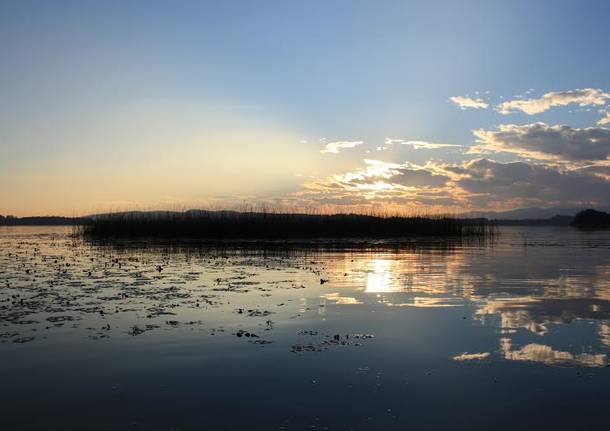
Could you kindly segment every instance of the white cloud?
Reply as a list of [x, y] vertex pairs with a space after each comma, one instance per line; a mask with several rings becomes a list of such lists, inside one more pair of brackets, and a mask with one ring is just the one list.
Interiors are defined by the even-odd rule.
[[605, 125], [610, 124], [610, 112], [607, 112], [605, 117], [601, 118], [597, 123], [599, 125]]
[[606, 104], [610, 99], [610, 94], [605, 92], [600, 89], [589, 88], [545, 93], [541, 98], [512, 100], [501, 103], [495, 109], [502, 114], [509, 114], [515, 111], [521, 111], [532, 116], [546, 111], [555, 106], [565, 106], [573, 103], [582, 106], [600, 106]]
[[505, 124], [498, 126], [498, 130], [490, 131], [479, 129], [473, 132], [477, 139], [478, 146], [474, 147], [470, 152], [477, 153], [500, 152], [509, 152], [524, 157], [544, 160], [567, 161], [577, 162], [606, 160], [610, 154], [610, 129], [596, 127], [584, 128], [575, 128], [565, 125], [549, 125], [540, 122], [526, 125]]
[[392, 145], [397, 144], [409, 146], [416, 150], [423, 149], [437, 149], [453, 147], [461, 147], [460, 145], [440, 143], [430, 142], [426, 141], [408, 140], [386, 138], [385, 143], [387, 145]]
[[319, 152], [324, 153], [328, 153], [337, 154], [343, 149], [353, 148], [363, 144], [363, 141], [339, 141], [333, 142], [326, 143], [324, 148]]
[[489, 107], [489, 104], [483, 100], [479, 98], [473, 98], [461, 96], [453, 96], [448, 99], [459, 107], [464, 110], [469, 108], [476, 109], [485, 109]]

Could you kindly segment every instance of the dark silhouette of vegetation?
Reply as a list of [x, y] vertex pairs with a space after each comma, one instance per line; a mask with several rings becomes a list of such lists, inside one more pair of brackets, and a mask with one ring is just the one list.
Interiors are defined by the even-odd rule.
[[208, 211], [121, 213], [94, 216], [80, 228], [82, 235], [92, 238], [127, 237], [183, 238], [220, 240], [229, 239], [261, 239], [276, 240], [330, 238], [389, 238], [427, 236], [454, 237], [482, 237], [495, 233], [495, 225], [484, 219], [463, 219], [440, 216], [415, 217], [382, 216], [347, 214], [325, 215], [254, 212]]
[[579, 212], [574, 218], [571, 224], [576, 227], [582, 228], [597, 229], [601, 229], [610, 228], [610, 214], [592, 209], [586, 209], [586, 210]]

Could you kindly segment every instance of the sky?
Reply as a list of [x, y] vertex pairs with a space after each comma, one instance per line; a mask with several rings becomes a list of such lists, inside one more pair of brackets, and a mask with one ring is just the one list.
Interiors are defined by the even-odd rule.
[[251, 206], [285, 210], [332, 212], [452, 213], [475, 210], [504, 210], [526, 207], [609, 206], [610, 195], [610, 1], [448, 1], [316, 1], [56, 1], [0, 0], [0, 215], [78, 215], [129, 209], [245, 208]]

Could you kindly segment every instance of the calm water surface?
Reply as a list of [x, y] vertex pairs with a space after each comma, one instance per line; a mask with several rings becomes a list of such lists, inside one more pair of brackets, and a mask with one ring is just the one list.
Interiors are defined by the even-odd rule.
[[568, 228], [504, 228], [494, 244], [450, 244], [439, 242], [384, 249], [341, 251], [233, 251], [131, 244], [100, 246], [72, 240], [70, 228], [0, 228], [0, 429], [15, 430], [325, 430], [426, 430], [605, 429], [610, 420], [610, 232], [581, 232]]

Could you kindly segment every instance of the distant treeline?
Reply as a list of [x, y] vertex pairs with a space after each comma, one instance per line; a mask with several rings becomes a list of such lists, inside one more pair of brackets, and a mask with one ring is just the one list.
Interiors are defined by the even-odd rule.
[[79, 225], [84, 223], [87, 221], [82, 218], [51, 216], [16, 217], [12, 216], [4, 216], [0, 215], [0, 226], [32, 226], [36, 225], [40, 226], [51, 225]]
[[610, 228], [610, 214], [605, 212], [597, 211], [592, 209], [588, 209], [578, 213], [574, 218], [571, 223], [571, 225], [579, 228], [588, 229], [605, 229]]
[[349, 214], [324, 215], [252, 212], [209, 211], [122, 213], [96, 216], [81, 227], [81, 232], [84, 236], [93, 238], [130, 237], [190, 238], [207, 239], [271, 239], [276, 240], [314, 238], [390, 238], [424, 236], [459, 237], [481, 237], [495, 234], [495, 226], [484, 219], [463, 219], [447, 217], [389, 217]]

